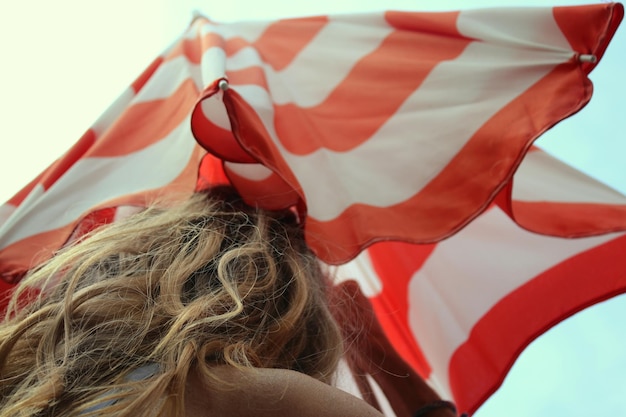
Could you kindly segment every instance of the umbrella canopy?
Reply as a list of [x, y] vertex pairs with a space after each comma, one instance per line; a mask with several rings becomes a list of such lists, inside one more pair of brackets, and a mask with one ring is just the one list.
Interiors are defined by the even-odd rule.
[[532, 339], [558, 321], [591, 304], [624, 291], [626, 280], [619, 256], [625, 250], [626, 198], [531, 147], [533, 141], [551, 125], [583, 108], [592, 95], [587, 74], [597, 65], [624, 12], [618, 3], [582, 7], [523, 9], [493, 9], [451, 13], [381, 13], [225, 24], [198, 18], [175, 44], [158, 57], [73, 148], [0, 209], [0, 273], [9, 284], [71, 239], [166, 194], [183, 199], [197, 189], [226, 182], [235, 186], [249, 203], [269, 208], [293, 207], [299, 211], [310, 247], [327, 263], [343, 265], [337, 274], [357, 279], [370, 297], [389, 340], [403, 358], [464, 410], [474, 411], [499, 384], [516, 356]]

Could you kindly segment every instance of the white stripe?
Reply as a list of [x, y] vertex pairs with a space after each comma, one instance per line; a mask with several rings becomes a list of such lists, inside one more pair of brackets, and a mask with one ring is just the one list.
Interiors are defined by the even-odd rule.
[[262, 67], [266, 71], [273, 71], [269, 65], [263, 64], [262, 59], [256, 49], [250, 46], [243, 48], [236, 53], [231, 56], [227, 58], [226, 67], [227, 71], [236, 71], [246, 69], [252, 67], [258, 66]]
[[228, 131], [231, 131], [230, 119], [229, 118], [228, 113], [223, 102], [223, 91], [219, 90], [218, 92], [211, 96], [204, 99], [200, 102], [200, 107], [205, 118], [214, 124]]
[[626, 196], [599, 182], [542, 151], [533, 151], [528, 154], [520, 166], [514, 177], [513, 199], [520, 201], [548, 201], [572, 203], [592, 203], [626, 205]]
[[336, 14], [328, 16], [329, 20], [330, 21], [343, 24], [345, 31], [343, 36], [354, 37], [369, 36], [370, 28], [382, 28], [386, 29], [390, 27], [386, 19], [386, 12], [374, 11], [373, 12]]
[[[187, 165], [196, 145], [189, 131], [189, 120], [185, 119], [178, 127], [162, 140], [136, 152], [124, 156], [107, 158], [89, 158], [80, 160], [75, 164], [36, 201], [32, 203], [25, 201], [15, 213], [8, 219], [9, 227], [0, 229], [0, 249], [29, 236], [62, 227], [83, 215], [92, 207], [118, 197], [165, 186], [175, 179]], [[167, 154], [167, 163], [159, 163], [162, 159]]]
[[0, 227], [0, 250], [2, 247], [2, 240], [6, 233], [10, 230], [17, 224], [19, 224], [20, 219], [29, 212], [31, 208], [39, 204], [45, 193], [45, 190], [41, 184], [36, 184], [17, 207], [15, 207], [8, 218], [7, 217]]
[[216, 33], [224, 38], [224, 40], [229, 40], [235, 38], [240, 38], [247, 42], [252, 43], [256, 42], [271, 25], [276, 22], [272, 20], [263, 20], [261, 21], [246, 21], [230, 23], [211, 23], [203, 25], [201, 29], [201, 35], [204, 36], [210, 33]]
[[118, 221], [126, 218], [138, 213], [143, 210], [143, 207], [135, 206], [117, 206], [115, 212], [115, 216], [114, 214], [113, 222], [117, 222]]
[[225, 77], [226, 65], [226, 52], [220, 47], [213, 47], [208, 49], [202, 54], [201, 61], [201, 66], [202, 84], [203, 86], [200, 90], [214, 82], [214, 81]]
[[17, 207], [13, 205], [8, 203], [3, 203], [5, 204], [0, 205], [0, 233], [2, 229], [2, 228], [14, 212], [15, 211]]
[[363, 399], [360, 391], [352, 373], [352, 372], [344, 357], [339, 362], [334, 378], [333, 382], [333, 386], [353, 395], [358, 398]]
[[495, 207], [482, 215], [451, 239], [440, 242], [422, 267], [412, 278], [409, 287], [409, 324], [431, 366], [443, 385], [449, 388], [448, 367], [452, 354], [467, 339], [472, 328], [491, 308], [505, 296], [550, 268], [579, 253], [616, 238], [617, 234], [581, 239], [562, 239], [538, 235], [519, 228], [511, 219]]
[[261, 182], [271, 177], [273, 173], [270, 169], [261, 164], [247, 163], [239, 163], [225, 162], [225, 166], [228, 170], [232, 172], [238, 176], [248, 180]]
[[433, 391], [434, 389], [442, 399], [446, 399], [453, 402], [453, 396], [450, 390], [450, 387], [443, 385], [437, 375], [431, 372], [431, 373], [426, 381], [428, 385], [432, 387]]
[[131, 102], [136, 93], [129, 86], [107, 109], [93, 124], [91, 129], [95, 132], [96, 138], [102, 135], [120, 116]]
[[180, 56], [164, 62], [154, 73], [143, 88], [139, 92], [132, 102], [133, 104], [158, 100], [163, 100], [172, 96], [187, 79], [192, 79], [197, 89], [202, 90], [204, 86], [204, 81], [202, 75], [200, 66], [190, 63], [185, 56]]
[[552, 10], [544, 7], [520, 7], [516, 8], [473, 9], [461, 11], [456, 22], [457, 28], [461, 34], [469, 38], [478, 39], [491, 43], [526, 49], [539, 49], [548, 51], [563, 52], [571, 56], [572, 52], [570, 44], [561, 31], [553, 16]]
[[370, 298], [374, 297], [381, 293], [382, 289], [382, 284], [373, 266], [367, 250], [361, 252], [358, 256], [348, 263], [337, 266], [329, 266], [334, 284], [337, 285], [345, 281], [354, 280], [358, 283], [360, 288], [364, 295]]

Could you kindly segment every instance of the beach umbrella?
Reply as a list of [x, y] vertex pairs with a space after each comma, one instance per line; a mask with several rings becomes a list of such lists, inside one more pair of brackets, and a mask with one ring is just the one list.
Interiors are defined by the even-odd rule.
[[[388, 12], [221, 24], [198, 16], [183, 35], [146, 69], [69, 151], [0, 208], [0, 274], [7, 289], [57, 249], [95, 227], [137, 211], [159, 197], [185, 198], [196, 190], [219, 184], [233, 184], [249, 204], [271, 209], [293, 207], [299, 214], [309, 246], [326, 263], [338, 266], [337, 277], [356, 279], [371, 303], [391, 354], [399, 357], [462, 410], [472, 412], [497, 388], [520, 351], [547, 328], [585, 307], [625, 291], [626, 269], [620, 257], [626, 247], [626, 198], [532, 146], [534, 140], [554, 124], [580, 110], [591, 99], [592, 87], [587, 76], [600, 60], [623, 15], [622, 5], [608, 3], [591, 6], [478, 10], [438, 13]], [[380, 383], [394, 413], [402, 416], [401, 396], [374, 375], [370, 385]]]

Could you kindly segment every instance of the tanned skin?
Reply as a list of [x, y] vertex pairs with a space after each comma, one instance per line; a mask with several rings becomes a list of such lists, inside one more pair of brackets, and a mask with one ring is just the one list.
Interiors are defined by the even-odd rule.
[[381, 413], [363, 401], [339, 389], [330, 386], [304, 374], [295, 371], [280, 369], [257, 369], [249, 371], [240, 371], [234, 368], [225, 366], [218, 369], [219, 378], [233, 385], [232, 389], [219, 390], [211, 389], [203, 385], [199, 377], [189, 377], [186, 395], [186, 416], [278, 417], [384, 417]]

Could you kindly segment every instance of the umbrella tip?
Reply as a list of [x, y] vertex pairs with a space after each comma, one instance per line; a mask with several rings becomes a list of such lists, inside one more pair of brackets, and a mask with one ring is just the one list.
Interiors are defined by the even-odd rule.
[[580, 63], [595, 63], [597, 62], [597, 58], [596, 55], [590, 54], [580, 54], [578, 58]]
[[192, 11], [192, 16], [191, 23], [194, 23], [196, 20], [201, 19], [207, 19], [208, 21], [208, 17], [203, 14], [200, 10], [196, 9], [195, 9], [193, 10]]

